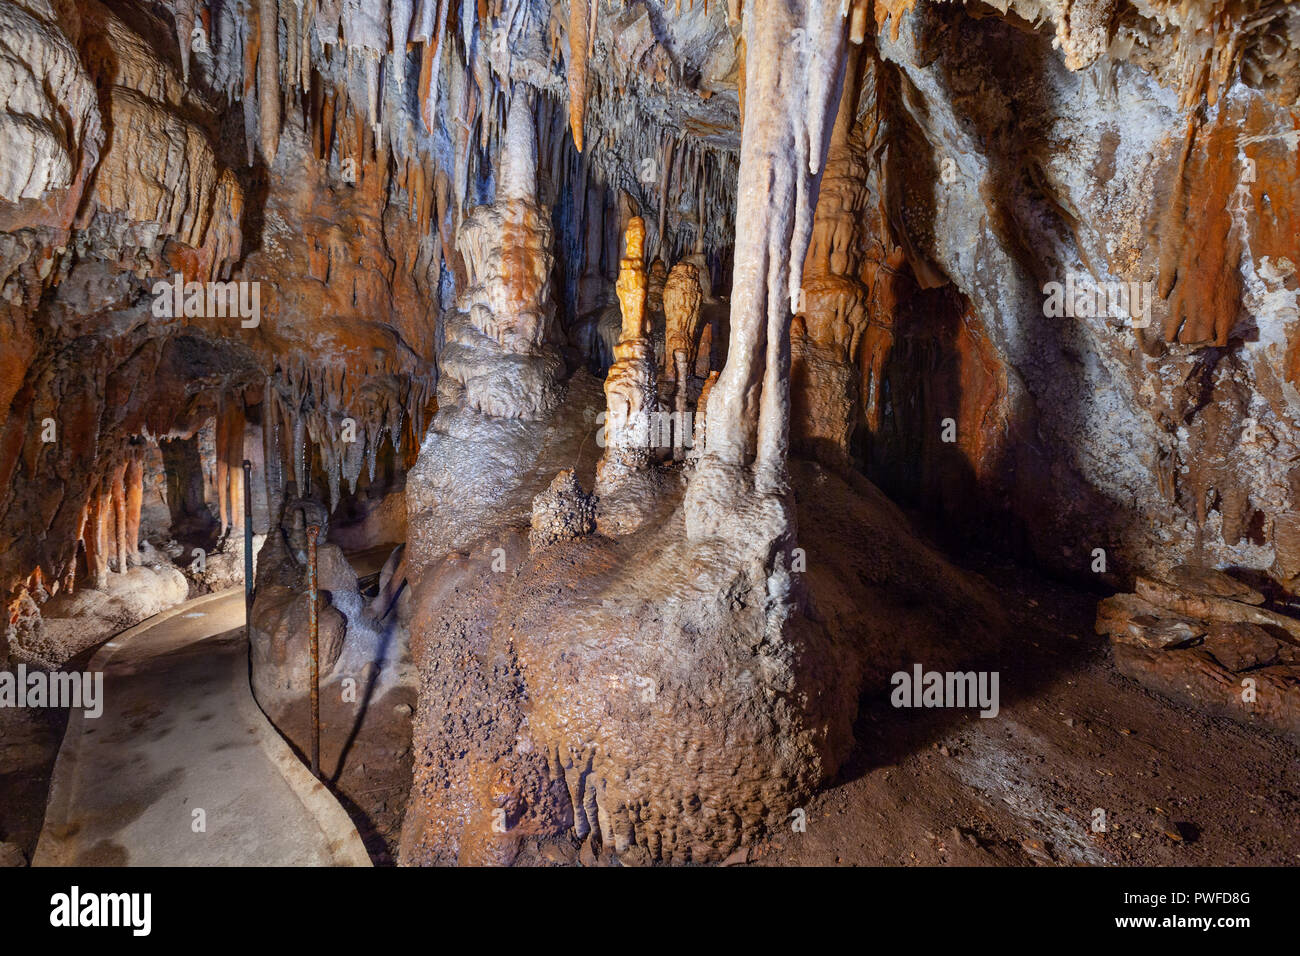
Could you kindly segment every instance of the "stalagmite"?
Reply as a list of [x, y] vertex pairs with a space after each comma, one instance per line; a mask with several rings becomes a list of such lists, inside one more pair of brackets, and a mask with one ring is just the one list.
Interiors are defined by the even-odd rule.
[[700, 342], [700, 327], [702, 298], [696, 266], [684, 261], [675, 265], [669, 275], [663, 290], [663, 309], [666, 319], [664, 371], [665, 377], [679, 379], [677, 355], [681, 353], [681, 368], [688, 369], [694, 367]]
[[658, 258], [652, 261], [648, 271], [647, 282], [647, 309], [653, 315], [663, 314], [665, 306], [664, 301], [664, 293], [668, 275], [668, 270], [663, 260]]
[[860, 278], [864, 263], [866, 206], [870, 196], [865, 184], [866, 162], [862, 149], [852, 135], [856, 114], [856, 79], [861, 51], [855, 46], [849, 53], [844, 94], [841, 99], [819, 196], [813, 230], [804, 266], [802, 290], [804, 306], [792, 332], [792, 379], [796, 384], [791, 430], [792, 444], [834, 466], [847, 467], [858, 401], [857, 352], [868, 321], [868, 290]]
[[605, 380], [606, 409], [605, 430], [606, 449], [597, 468], [596, 492], [598, 496], [607, 496], [631, 473], [643, 469], [650, 461], [651, 415], [658, 409], [653, 346], [650, 341], [646, 307], [647, 279], [644, 263], [644, 222], [635, 216], [628, 225], [626, 236], [626, 253], [621, 261], [617, 289], [622, 315], [622, 333], [614, 351], [615, 360]]
[[715, 370], [708, 373], [701, 390], [693, 423], [694, 431], [690, 457], [694, 459], [700, 458], [706, 450], [707, 430], [707, 413], [709, 396], [718, 378], [719, 373]]
[[460, 308], [448, 318], [442, 376], [439, 382], [439, 405], [446, 406], [464, 404], [490, 416], [537, 419], [554, 407], [560, 362], [552, 345], [554, 310], [550, 289], [553, 237], [548, 217], [537, 201], [537, 149], [533, 114], [524, 91], [518, 90], [512, 101], [502, 149], [496, 201], [471, 210], [455, 242], [467, 270], [467, 286], [460, 298]]

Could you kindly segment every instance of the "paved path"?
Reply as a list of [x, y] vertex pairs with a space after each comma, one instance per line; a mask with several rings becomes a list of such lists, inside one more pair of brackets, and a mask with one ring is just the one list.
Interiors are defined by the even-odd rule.
[[241, 588], [187, 602], [118, 636], [95, 655], [87, 669], [104, 671], [104, 713], [95, 720], [73, 712], [54, 773], [46, 818], [35, 855], [34, 865], [164, 865], [169, 866], [370, 865], [354, 825], [332, 795], [298, 761], [255, 704], [247, 679], [248, 653], [243, 631], [243, 593]]

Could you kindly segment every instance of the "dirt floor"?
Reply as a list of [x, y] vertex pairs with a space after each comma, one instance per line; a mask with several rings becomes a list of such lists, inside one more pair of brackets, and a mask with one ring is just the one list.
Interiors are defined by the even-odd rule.
[[[999, 657], [1001, 710], [995, 719], [981, 719], [975, 711], [894, 709], [886, 697], [864, 700], [857, 726], [858, 745], [835, 785], [813, 797], [805, 808], [805, 830], [775, 832], [728, 862], [751, 865], [1293, 865], [1300, 863], [1300, 745], [1266, 731], [1202, 714], [1156, 695], [1116, 672], [1106, 642], [1092, 631], [1098, 594], [1058, 583], [998, 558], [962, 562], [997, 587], [1013, 626]], [[411, 690], [400, 689], [359, 705], [322, 695], [322, 766], [328, 783], [354, 818], [376, 865], [392, 865], [411, 779]], [[30, 857], [42, 822], [49, 777], [67, 716], [62, 711], [0, 711], [0, 839], [18, 843]], [[516, 865], [608, 864], [615, 861], [575, 842], [526, 847]], [[305, 701], [280, 721], [281, 732], [305, 755], [309, 709]]]
[[[860, 705], [855, 749], [834, 785], [814, 796], [804, 808], [804, 829], [778, 831], [730, 858], [733, 865], [1295, 865], [1300, 862], [1300, 833], [1293, 825], [1300, 800], [1300, 746], [1267, 730], [1207, 715], [1153, 693], [1116, 670], [1107, 641], [1093, 633], [1097, 601], [1108, 593], [1061, 583], [1001, 558], [974, 554], [955, 563], [990, 584], [1010, 625], [1000, 648], [962, 667], [999, 671], [1000, 713], [985, 720], [975, 710], [895, 709], [878, 680]], [[360, 826], [378, 864], [392, 862], [411, 775], [410, 718], [401, 705], [414, 706], [414, 698], [385, 699], [370, 707], [338, 775], [339, 740], [355, 722], [355, 712], [325, 705], [324, 769]], [[514, 865], [617, 865], [618, 861], [588, 841], [525, 842]], [[810, 567], [822, 561], [843, 565], [872, 545], [852, 529], [826, 527], [817, 534], [808, 514], [800, 519], [810, 536]], [[946, 669], [949, 663], [895, 636], [888, 660], [901, 654]], [[944, 651], [971, 645], [972, 633], [943, 634]], [[305, 729], [305, 711], [293, 719]]]
[[[1300, 746], [1266, 731], [1198, 713], [1153, 694], [1115, 670], [1106, 641], [1092, 634], [1097, 596], [1037, 577], [1014, 565], [993, 559], [965, 564], [999, 588], [1013, 624], [1000, 676], [1001, 712], [985, 720], [972, 711], [894, 709], [887, 700], [866, 701], [857, 726], [858, 747], [836, 785], [814, 797], [806, 808], [806, 831], [774, 833], [741, 857], [757, 865], [1290, 865], [1300, 864], [1300, 832], [1294, 825], [1300, 806]], [[1094, 820], [1106, 827], [1094, 833]]]
[[[411, 718], [416, 701], [414, 688], [397, 687], [379, 698], [367, 702], [363, 691], [357, 703], [344, 703], [338, 694], [322, 693], [320, 761], [323, 779], [354, 821], [375, 866], [393, 865], [412, 777]], [[304, 700], [276, 719], [277, 728], [308, 764], [310, 751], [310, 703]]]

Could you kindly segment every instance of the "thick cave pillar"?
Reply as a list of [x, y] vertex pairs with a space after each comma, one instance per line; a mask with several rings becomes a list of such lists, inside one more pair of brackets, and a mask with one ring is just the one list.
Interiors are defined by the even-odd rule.
[[[783, 502], [790, 417], [790, 323], [802, 283], [802, 267], [810, 239], [821, 176], [842, 86], [849, 24], [839, 4], [799, 0], [774, 0], [747, 7], [742, 28], [745, 48], [744, 102], [728, 359], [710, 395], [705, 453], [687, 496], [687, 530], [694, 539], [722, 534], [734, 520], [734, 508], [722, 506], [743, 496], [764, 499], [773, 538], [789, 530], [790, 517]], [[735, 532], [758, 533], [751, 514]], [[855, 40], [859, 21], [855, 3], [854, 22]]]
[[438, 411], [425, 438], [417, 463], [408, 475], [407, 496], [409, 557], [415, 570], [454, 547], [462, 547], [499, 522], [509, 501], [532, 471], [541, 441], [561, 399], [560, 378], [563, 372], [551, 285], [554, 262], [551, 212], [538, 201], [536, 118], [528, 93], [522, 85], [513, 92], [498, 162], [494, 202], [476, 207], [466, 217], [455, 240], [467, 274], [454, 309], [445, 314], [445, 344], [439, 356]]

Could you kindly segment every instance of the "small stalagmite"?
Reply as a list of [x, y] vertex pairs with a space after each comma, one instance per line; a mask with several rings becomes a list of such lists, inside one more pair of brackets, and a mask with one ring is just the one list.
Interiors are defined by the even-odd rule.
[[666, 322], [664, 375], [676, 379], [676, 354], [684, 351], [688, 368], [694, 365], [699, 344], [701, 309], [703, 298], [696, 266], [683, 260], [674, 266], [666, 281], [663, 292], [663, 305]]

